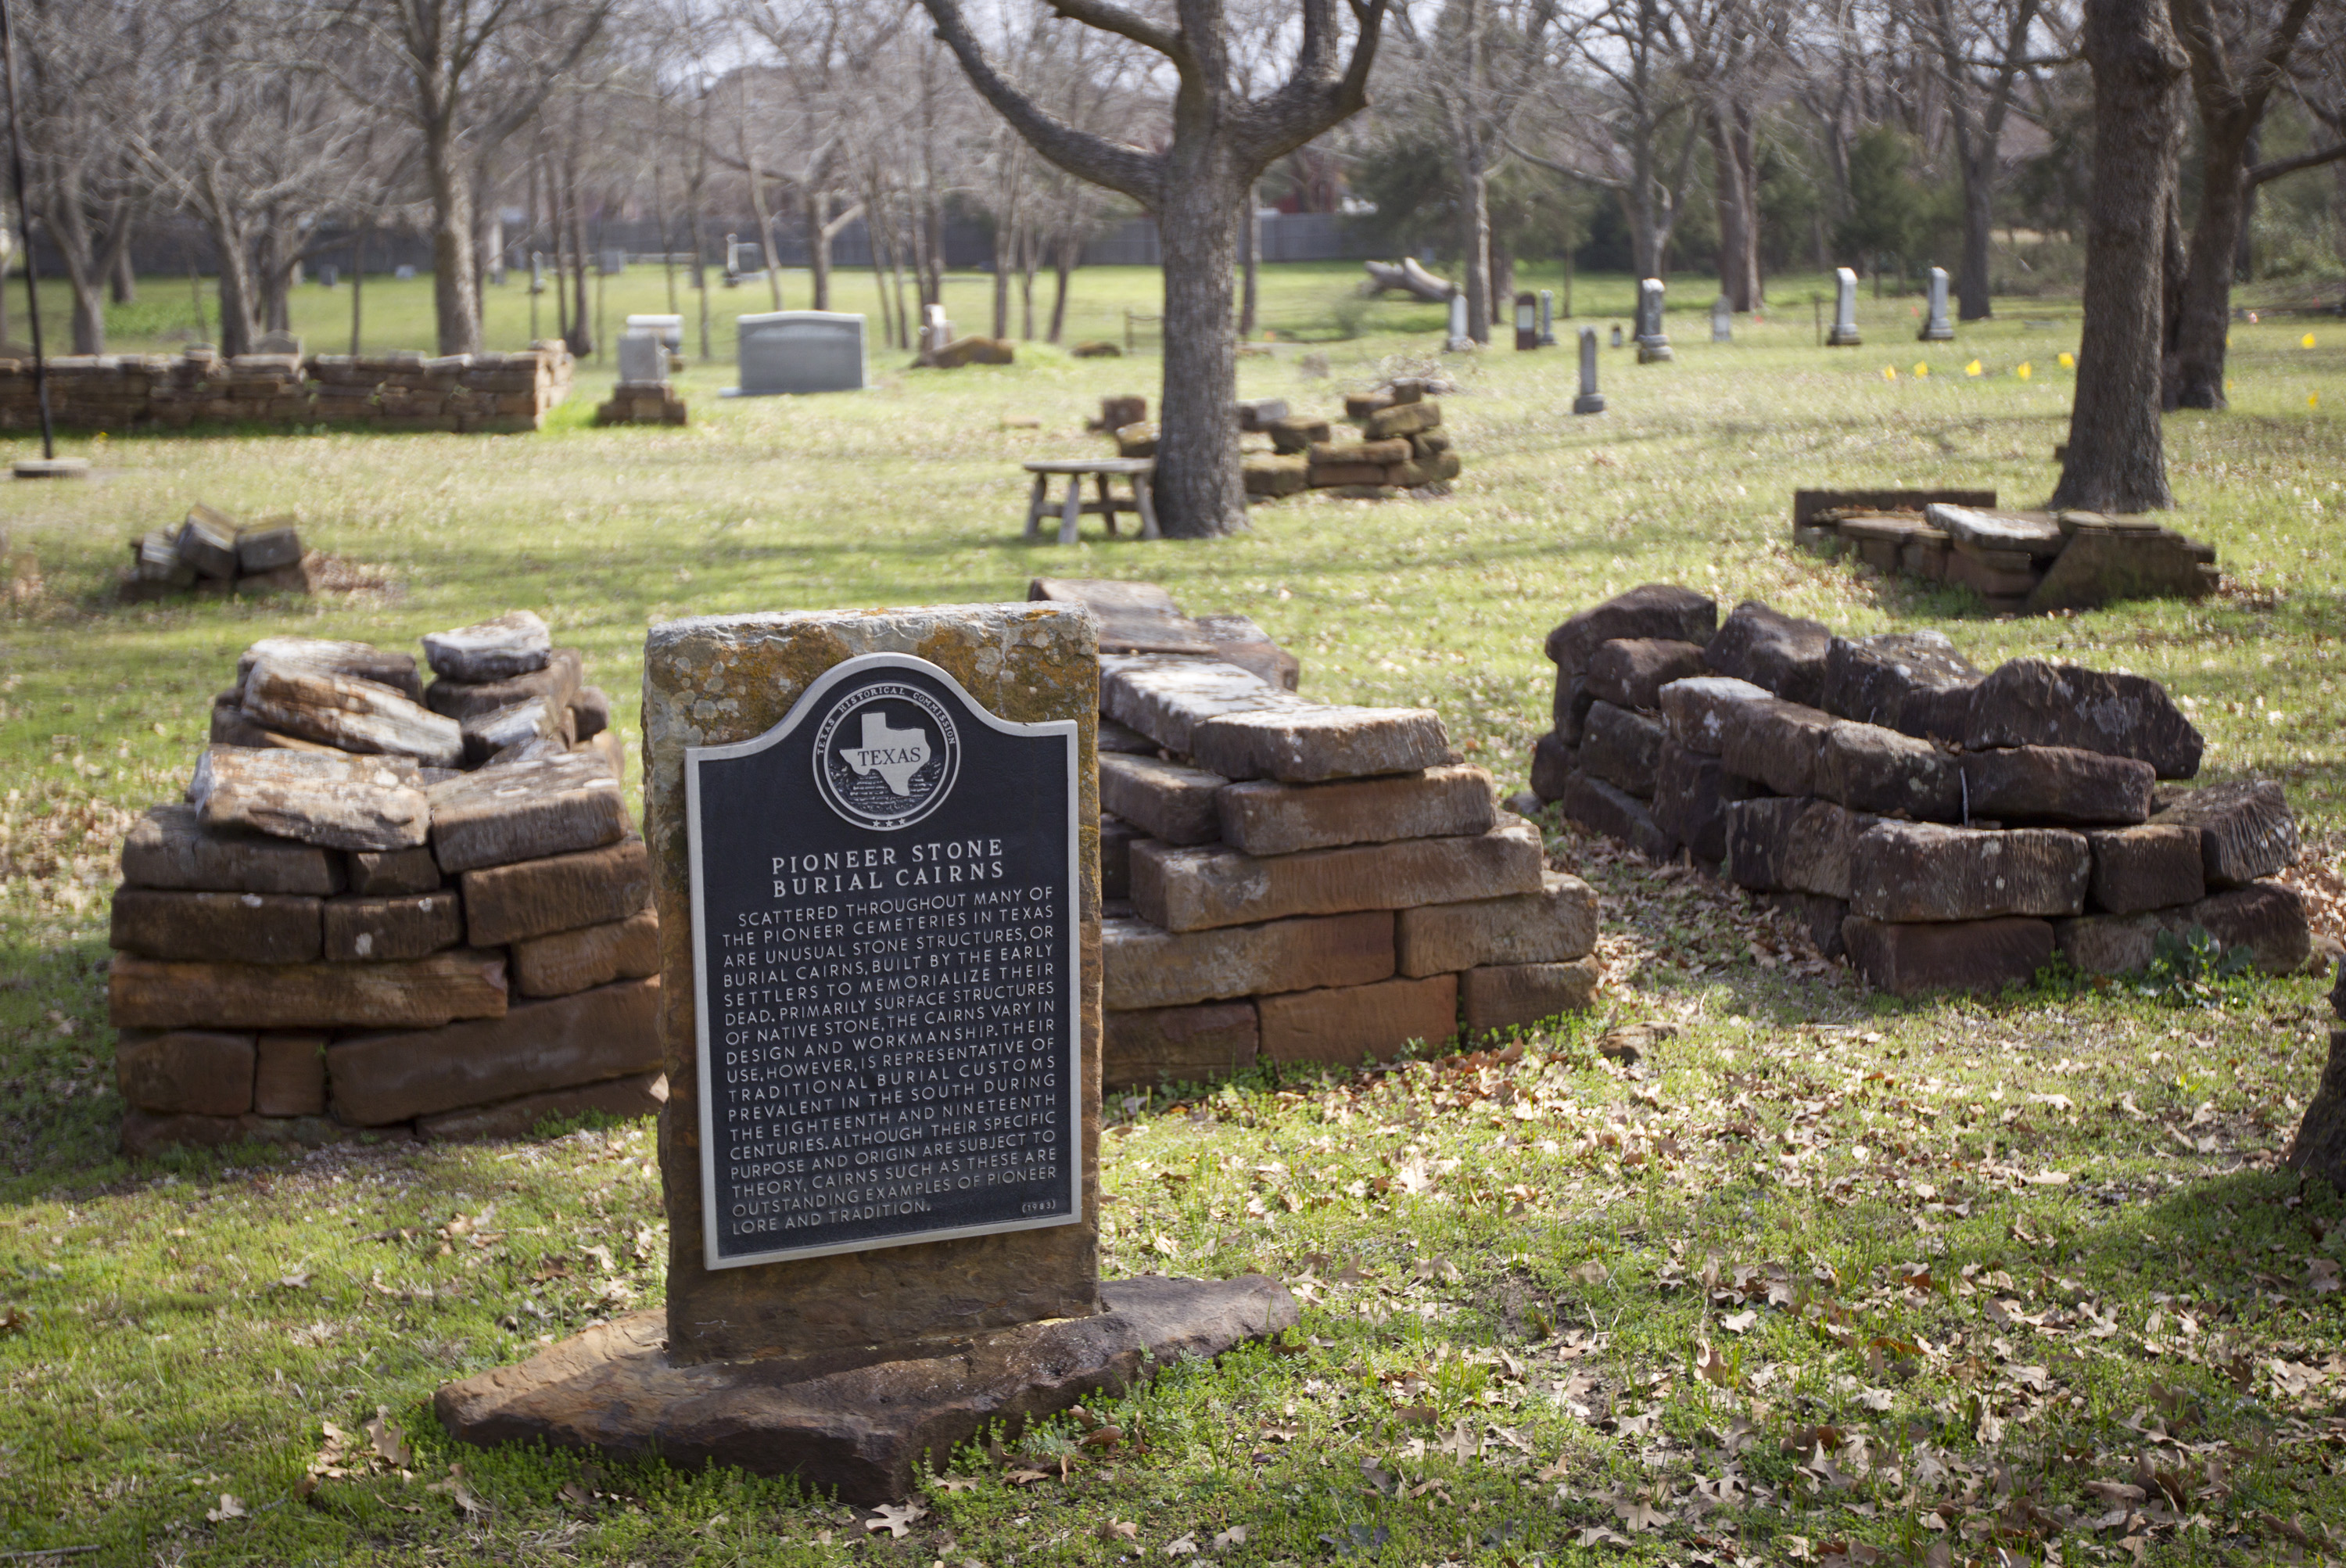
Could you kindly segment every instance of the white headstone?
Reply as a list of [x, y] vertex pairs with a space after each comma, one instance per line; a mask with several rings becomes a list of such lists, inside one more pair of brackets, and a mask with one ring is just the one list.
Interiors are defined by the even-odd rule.
[[923, 349], [932, 352], [944, 349], [952, 340], [953, 329], [941, 303], [932, 303], [925, 308]]
[[1467, 303], [1463, 291], [1451, 296], [1448, 308], [1448, 320], [1447, 348], [1454, 351], [1472, 348], [1473, 342], [1468, 334]]
[[680, 351], [683, 329], [683, 317], [679, 314], [631, 314], [626, 318], [625, 326], [628, 331], [641, 331], [650, 333], [670, 352]]
[[1580, 392], [1575, 402], [1573, 411], [1576, 414], [1591, 414], [1606, 411], [1606, 400], [1597, 389], [1597, 334], [1594, 327], [1583, 327], [1579, 332], [1580, 365]]
[[628, 330], [621, 334], [618, 343], [618, 378], [621, 383], [664, 384], [668, 380], [668, 351], [659, 337], [652, 331], [637, 327], [631, 322]]
[[396, 267], [393, 274], [395, 280], [413, 280], [417, 274], [413, 266], [402, 264]]
[[1674, 359], [1674, 353], [1663, 327], [1665, 286], [1660, 279], [1648, 278], [1640, 282], [1637, 325], [1638, 361], [1642, 363], [1668, 361]]
[[529, 291], [534, 295], [545, 292], [544, 257], [542, 252], [532, 250], [530, 257], [530, 278]]
[[1949, 276], [1943, 269], [1934, 266], [1929, 269], [1929, 296], [1928, 315], [1918, 339], [1924, 341], [1950, 341], [1955, 336], [1948, 316]]
[[1617, 322], [1612, 324], [1610, 334], [1609, 346], [1616, 348], [1623, 346], [1624, 339], [1623, 331], [1620, 325]]
[[1716, 342], [1728, 342], [1732, 341], [1732, 311], [1727, 297], [1722, 294], [1715, 299], [1711, 313], [1711, 341]]
[[1552, 290], [1543, 290], [1538, 291], [1538, 340], [1542, 345], [1554, 345], [1556, 341], [1554, 330], [1554, 295]]
[[1828, 346], [1859, 346], [1862, 341], [1855, 318], [1857, 286], [1857, 276], [1851, 268], [1836, 268], [1836, 320], [1827, 340]]
[[865, 318], [860, 314], [801, 311], [741, 315], [737, 321], [740, 387], [726, 395], [757, 395], [861, 390], [867, 385]]

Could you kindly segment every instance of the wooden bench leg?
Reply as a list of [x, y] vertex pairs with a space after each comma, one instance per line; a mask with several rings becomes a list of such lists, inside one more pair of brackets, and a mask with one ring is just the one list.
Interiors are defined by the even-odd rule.
[[1046, 508], [1047, 477], [1038, 473], [1034, 479], [1023, 537], [1030, 543], [1040, 538], [1040, 520]]
[[1082, 480], [1080, 475], [1070, 477], [1062, 515], [1062, 520], [1057, 542], [1063, 545], [1072, 545], [1077, 542], [1081, 501]]
[[1144, 540], [1156, 540], [1161, 538], [1153, 501], [1153, 476], [1145, 473], [1133, 475], [1136, 509], [1140, 518], [1140, 537]]
[[1117, 533], [1117, 514], [1118, 504], [1111, 491], [1110, 478], [1104, 473], [1096, 476], [1101, 514], [1104, 518], [1108, 537], [1115, 538]]

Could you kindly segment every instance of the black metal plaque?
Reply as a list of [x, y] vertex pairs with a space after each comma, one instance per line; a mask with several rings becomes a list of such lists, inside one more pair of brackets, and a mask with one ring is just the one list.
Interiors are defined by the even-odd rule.
[[1011, 724], [987, 712], [942, 667], [907, 655], [854, 657], [821, 676], [779, 726], [750, 742], [686, 750], [698, 1011], [701, 1160], [708, 1267], [714, 1268], [1079, 1221], [1082, 1160], [1076, 723]]

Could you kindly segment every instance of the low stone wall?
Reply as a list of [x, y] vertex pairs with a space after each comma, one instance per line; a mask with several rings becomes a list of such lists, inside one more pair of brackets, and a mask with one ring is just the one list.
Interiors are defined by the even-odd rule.
[[[1264, 400], [1238, 405], [1240, 435], [1268, 437], [1270, 449], [1242, 443], [1241, 460], [1246, 494], [1251, 499], [1277, 498], [1313, 491], [1348, 499], [1388, 499], [1456, 478], [1463, 468], [1449, 433], [1442, 427], [1442, 410], [1422, 381], [1403, 379], [1379, 392], [1346, 397], [1343, 421], [1354, 427], [1340, 439], [1331, 420], [1291, 412], [1284, 400]], [[1107, 399], [1101, 419], [1092, 424], [1113, 434], [1120, 457], [1154, 457], [1159, 427], [1145, 420], [1145, 399]]]
[[113, 911], [110, 993], [127, 1153], [248, 1138], [316, 1143], [362, 1132], [436, 1138], [519, 1135], [550, 1115], [648, 1114], [666, 1094], [656, 1033], [658, 952], [647, 855], [620, 794], [625, 754], [576, 651], [542, 647], [499, 663], [443, 661], [442, 677], [423, 687], [412, 655], [354, 644], [279, 637], [255, 645], [213, 710], [211, 740], [183, 802], [152, 808], [128, 837]]
[[[543, 340], [525, 352], [429, 357], [418, 351], [370, 356], [256, 353], [226, 358], [193, 349], [180, 355], [66, 356], [47, 361], [52, 421], [60, 429], [120, 432], [220, 423], [299, 429], [322, 424], [382, 430], [516, 433], [537, 430], [546, 412], [568, 396], [574, 362], [563, 343]], [[40, 416], [32, 361], [0, 360], [0, 430], [37, 429]]]
[[[1162, 647], [1189, 640], [1202, 651], [1103, 655], [1100, 760], [1105, 1024], [1103, 1083], [1112, 1088], [1212, 1079], [1269, 1061], [1344, 1064], [1492, 1034], [1587, 1007], [1597, 987], [1596, 895], [1580, 880], [1547, 870], [1537, 827], [1498, 807], [1490, 775], [1459, 761], [1432, 710], [1322, 705], [1298, 696], [1280, 678], [1295, 663], [1248, 623], [1216, 639], [1152, 589], [1169, 615], [1135, 629], [1134, 585], [1038, 583], [1054, 598], [1103, 598], [1103, 647], [1133, 646], [1152, 630]], [[1206, 652], [1219, 640], [1253, 669]]]
[[2249, 781], [2188, 789], [2204, 749], [2199, 733], [2156, 681], [2027, 657], [1982, 673], [1935, 631], [1841, 639], [1821, 625], [1746, 601], [1721, 623], [1712, 600], [1688, 588], [1651, 584], [1572, 616], [1549, 634], [1545, 649], [1558, 669], [1553, 730], [1535, 746], [1532, 790], [1572, 820], [1661, 860], [1683, 854], [1804, 919], [1821, 952], [1848, 958], [1876, 984], [1901, 994], [1946, 987], [1988, 991], [2031, 977], [2058, 951], [2090, 973], [2126, 973], [2149, 964], [2161, 934], [2202, 931], [2275, 973], [2302, 968], [2311, 952], [2307, 916], [2297, 892], [2272, 877], [2297, 858], [2299, 830], [2279, 784]]

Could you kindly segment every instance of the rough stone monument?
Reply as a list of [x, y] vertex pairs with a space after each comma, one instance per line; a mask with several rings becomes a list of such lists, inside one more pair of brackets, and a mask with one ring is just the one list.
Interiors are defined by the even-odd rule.
[[1445, 348], [1448, 352], [1470, 351], [1476, 346], [1468, 332], [1468, 317], [1466, 301], [1463, 292], [1453, 293], [1448, 302], [1448, 327]]
[[1836, 268], [1836, 319], [1827, 339], [1827, 346], [1859, 346], [1862, 341], [1856, 321], [1857, 276], [1851, 268]]
[[1637, 330], [1639, 363], [1666, 362], [1674, 360], [1674, 353], [1664, 328], [1663, 321], [1665, 285], [1661, 280], [1649, 278], [1640, 282]]
[[1580, 391], [1572, 409], [1576, 414], [1591, 414], [1605, 412], [1606, 401], [1597, 389], [1597, 340], [1594, 327], [1583, 327], [1579, 332], [1579, 360]]
[[1928, 315], [1918, 335], [1918, 341], [1952, 341], [1955, 336], [1948, 316], [1949, 277], [1944, 270], [1935, 266], [1929, 269]]
[[860, 314], [804, 311], [741, 315], [737, 321], [740, 385], [723, 395], [746, 396], [860, 390], [867, 386], [865, 318]]
[[712, 617], [668, 623], [648, 636], [645, 684], [647, 832], [661, 924], [663, 1042], [671, 1085], [659, 1139], [670, 1237], [668, 1301], [439, 1390], [435, 1408], [451, 1434], [787, 1473], [863, 1504], [908, 1494], [923, 1455], [934, 1466], [992, 1421], [1015, 1426], [1137, 1380], [1148, 1363], [1219, 1351], [1295, 1323], [1295, 1302], [1270, 1278], [1099, 1280], [1096, 1223], [1101, 1025], [1097, 624], [1079, 605], [1026, 604]]
[[1555, 346], [1557, 341], [1554, 331], [1554, 294], [1552, 290], [1543, 290], [1538, 291], [1538, 339], [1541, 346]]
[[1711, 311], [1711, 340], [1715, 344], [1732, 341], [1732, 311], [1727, 297], [1722, 294], [1715, 299]]

